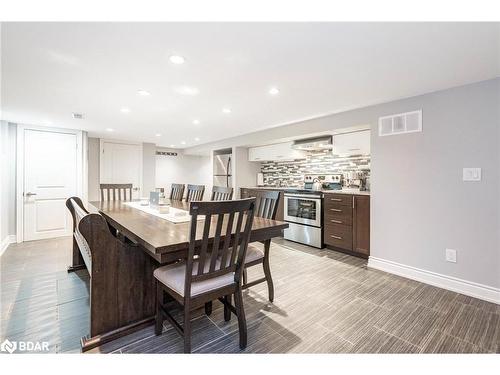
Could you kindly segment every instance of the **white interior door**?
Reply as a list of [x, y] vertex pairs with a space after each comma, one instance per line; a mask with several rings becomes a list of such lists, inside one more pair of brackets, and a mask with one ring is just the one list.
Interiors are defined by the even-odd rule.
[[133, 199], [139, 199], [141, 194], [142, 180], [142, 145], [138, 144], [133, 144], [122, 142], [101, 140], [100, 183], [114, 183], [118, 184], [133, 183], [133, 188], [132, 195]]
[[65, 133], [26, 129], [24, 133], [24, 183], [23, 196], [24, 240], [36, 240], [71, 235], [72, 227], [71, 218], [65, 204], [67, 198], [77, 194], [77, 135]]

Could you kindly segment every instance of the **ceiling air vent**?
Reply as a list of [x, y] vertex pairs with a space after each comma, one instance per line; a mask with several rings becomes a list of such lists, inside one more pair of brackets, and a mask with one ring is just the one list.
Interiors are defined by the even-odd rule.
[[84, 117], [85, 116], [81, 113], [72, 113], [72, 117], [75, 119], [83, 119]]
[[415, 111], [409, 112], [399, 114], [381, 117], [379, 119], [379, 136], [384, 136], [402, 134], [406, 133], [421, 132], [422, 130], [422, 110]]

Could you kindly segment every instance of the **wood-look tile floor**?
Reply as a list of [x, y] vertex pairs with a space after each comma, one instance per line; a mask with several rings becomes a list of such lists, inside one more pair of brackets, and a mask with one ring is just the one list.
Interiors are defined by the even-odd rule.
[[[372, 269], [367, 269], [365, 260], [328, 250], [317, 250], [277, 238], [272, 245], [271, 266], [275, 284], [275, 302], [268, 303], [266, 284], [260, 284], [245, 292], [244, 299], [249, 335], [247, 348], [243, 351], [239, 350], [237, 322], [234, 315], [229, 323], [224, 321], [222, 305], [214, 301], [214, 312], [208, 317], [198, 310], [194, 321], [192, 341], [193, 352], [202, 353], [481, 353], [500, 353], [500, 306]], [[68, 274], [65, 269], [70, 262], [71, 238], [59, 238], [11, 245], [1, 258], [1, 342], [6, 338], [13, 340], [48, 341], [52, 352], [79, 352], [79, 338], [88, 333], [89, 320], [88, 275], [86, 271]], [[91, 351], [107, 353], [177, 353], [182, 351], [182, 338], [166, 323], [162, 336], [154, 336], [152, 326]], [[249, 279], [262, 274], [258, 265], [249, 270]]]

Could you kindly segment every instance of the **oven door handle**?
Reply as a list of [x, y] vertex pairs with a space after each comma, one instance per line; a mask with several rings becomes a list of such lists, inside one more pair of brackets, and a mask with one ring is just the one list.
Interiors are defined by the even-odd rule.
[[289, 197], [294, 198], [305, 198], [311, 200], [321, 200], [321, 197], [316, 195], [298, 194], [289, 194], [285, 193], [284, 196], [285, 198]]

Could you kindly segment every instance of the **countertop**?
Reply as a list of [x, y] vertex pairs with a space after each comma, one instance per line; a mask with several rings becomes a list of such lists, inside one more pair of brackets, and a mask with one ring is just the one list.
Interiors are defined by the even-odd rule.
[[[359, 189], [351, 188], [345, 188], [341, 190], [321, 190], [322, 193], [327, 194], [342, 194], [361, 195], [365, 195], [370, 196], [370, 191], [360, 191]], [[301, 187], [284, 187], [264, 186], [260, 186], [256, 187], [244, 187], [242, 188], [251, 189], [274, 190], [278, 190], [282, 191], [300, 189], [304, 189]]]

